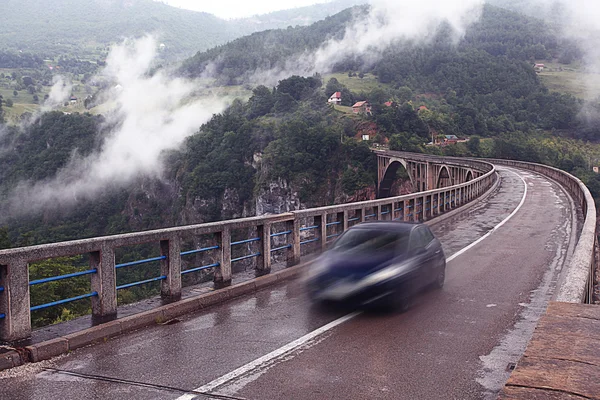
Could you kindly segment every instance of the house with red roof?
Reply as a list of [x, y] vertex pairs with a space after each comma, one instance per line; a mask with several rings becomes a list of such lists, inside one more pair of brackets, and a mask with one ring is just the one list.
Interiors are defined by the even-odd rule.
[[355, 103], [352, 107], [353, 113], [356, 114], [371, 114], [371, 106], [369, 102], [367, 101], [362, 101]]
[[337, 105], [341, 104], [342, 100], [342, 96], [341, 92], [334, 92], [336, 93], [332, 94], [328, 101], [328, 103], [337, 104]]

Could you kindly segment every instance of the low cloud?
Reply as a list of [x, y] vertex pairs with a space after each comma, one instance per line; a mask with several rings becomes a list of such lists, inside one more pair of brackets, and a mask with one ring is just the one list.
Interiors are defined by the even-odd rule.
[[372, 0], [368, 15], [357, 18], [346, 30], [342, 39], [331, 39], [314, 52], [308, 52], [286, 61], [285, 65], [273, 69], [256, 71], [249, 81], [256, 83], [276, 84], [277, 81], [294, 74], [309, 76], [315, 73], [328, 73], [336, 63], [353, 56], [360, 56], [372, 63], [376, 62], [390, 45], [400, 40], [414, 41], [426, 43], [432, 39], [442, 24], [447, 24], [451, 27], [456, 42], [462, 37], [469, 26], [480, 18], [484, 0], [433, 0], [426, 2], [417, 2], [410, 0]]
[[62, 106], [66, 101], [68, 101], [71, 95], [73, 86], [71, 82], [62, 76], [58, 75], [53, 77], [53, 85], [50, 91], [49, 96], [44, 103], [41, 109], [41, 112], [45, 112], [50, 111]]
[[[160, 178], [163, 170], [161, 156], [165, 150], [176, 149], [182, 144], [185, 138], [196, 132], [201, 125], [209, 120], [213, 114], [221, 112], [226, 106], [225, 101], [215, 98], [198, 98], [193, 94], [198, 88], [196, 82], [176, 77], [162, 69], [152, 73], [157, 47], [156, 41], [151, 37], [126, 42], [113, 48], [107, 59], [107, 67], [101, 72], [102, 78], [114, 89], [106, 91], [105, 96], [116, 107], [107, 116], [106, 127], [114, 127], [107, 136], [100, 151], [83, 158], [75, 152], [69, 163], [51, 180], [34, 183], [21, 183], [9, 199], [9, 211], [11, 215], [57, 206], [68, 206], [82, 199], [92, 199], [108, 188], [123, 188], [139, 177]], [[67, 84], [55, 83], [58, 99], [64, 94]]]

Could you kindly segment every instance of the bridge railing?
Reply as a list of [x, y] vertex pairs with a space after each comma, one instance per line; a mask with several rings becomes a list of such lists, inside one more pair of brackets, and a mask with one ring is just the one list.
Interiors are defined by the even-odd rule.
[[494, 159], [489, 159], [490, 162], [534, 171], [549, 177], [562, 185], [566, 189], [583, 212], [584, 220], [582, 228], [568, 267], [564, 269], [559, 280], [555, 297], [556, 301], [576, 303], [590, 303], [593, 295], [594, 272], [596, 265], [597, 234], [596, 229], [596, 209], [595, 202], [589, 190], [581, 180], [566, 172], [546, 165], [518, 161]]
[[[117, 291], [131, 285], [117, 286], [117, 268], [149, 262], [160, 263], [160, 276], [130, 284], [138, 286], [159, 280], [161, 296], [166, 301], [177, 301], [182, 296], [182, 276], [206, 269], [213, 270], [215, 290], [230, 285], [232, 280], [232, 263], [253, 257], [257, 276], [269, 274], [275, 254], [289, 266], [297, 264], [302, 254], [323, 249], [346, 229], [356, 223], [375, 220], [427, 221], [457, 208], [475, 199], [488, 190], [497, 180], [495, 169], [487, 162], [474, 162], [485, 174], [467, 183], [398, 197], [302, 210], [283, 214], [248, 218], [80, 240], [5, 250], [0, 250], [0, 341], [15, 342], [31, 337], [31, 311], [40, 305], [31, 307], [30, 288], [29, 264], [42, 260], [64, 257], [85, 255], [90, 264], [89, 269], [76, 273], [78, 277], [89, 276], [91, 291], [85, 295], [43, 305], [48, 307], [68, 302], [91, 298], [92, 319], [100, 323], [117, 317]], [[116, 264], [114, 254], [126, 246], [157, 244], [161, 255], [149, 259]], [[210, 251], [213, 257], [210, 264], [182, 270], [182, 257]], [[211, 246], [182, 251], [182, 246], [190, 236], [203, 237], [212, 236]], [[251, 252], [232, 259], [232, 250], [244, 244]], [[251, 230], [253, 236], [247, 239], [232, 241], [232, 234]], [[72, 276], [61, 276], [61, 280]]]

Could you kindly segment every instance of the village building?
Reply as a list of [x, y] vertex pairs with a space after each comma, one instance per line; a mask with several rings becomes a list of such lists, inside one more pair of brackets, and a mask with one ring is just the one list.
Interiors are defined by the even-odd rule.
[[371, 106], [369, 102], [367, 101], [362, 101], [355, 103], [352, 107], [353, 113], [356, 114], [371, 114]]
[[545, 64], [540, 64], [536, 63], [535, 65], [534, 63], [534, 70], [537, 72], [543, 72], [543, 71], [545, 68]]
[[342, 101], [342, 97], [341, 92], [336, 92], [332, 94], [328, 101], [328, 103], [337, 104], [335, 105], [340, 105]]

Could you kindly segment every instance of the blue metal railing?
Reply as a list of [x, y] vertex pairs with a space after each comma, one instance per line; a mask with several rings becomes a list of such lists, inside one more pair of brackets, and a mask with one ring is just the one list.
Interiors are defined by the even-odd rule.
[[0, 319], [4, 319], [6, 316], [7, 315], [3, 313], [1, 314], [0, 315]]
[[341, 225], [342, 223], [341, 221], [337, 221], [335, 222], [327, 223], [326, 225], [327, 227], [337, 225]]
[[233, 246], [247, 243], [261, 241], [261, 238], [250, 238], [252, 239], [248, 239], [234, 242], [231, 243], [231, 246]]
[[316, 242], [320, 240], [320, 238], [315, 238], [313, 239], [312, 239], [300, 242], [301, 245], [304, 245], [309, 243]]
[[300, 231], [306, 231], [316, 229], [321, 227], [319, 225], [315, 225], [313, 226], [312, 226], [300, 228]]
[[220, 263], [215, 263], [205, 266], [203, 266], [189, 269], [182, 271], [181, 270], [181, 275], [189, 274], [190, 273], [197, 272], [202, 270], [211, 269], [220, 266]]
[[348, 219], [348, 223], [349, 222], [359, 221], [360, 219], [359, 217], [355, 217], [355, 218]]
[[246, 259], [257, 257], [261, 255], [261, 253], [259, 252], [257, 253], [252, 254], [245, 256], [239, 257], [231, 260], [232, 264], [234, 262], [237, 262]]
[[[118, 269], [131, 266], [146, 264], [167, 259], [167, 256], [163, 256], [155, 257], [147, 259], [118, 264], [114, 267]], [[130, 283], [117, 286], [116, 289], [120, 290], [129, 288], [139, 286], [157, 281], [164, 280], [168, 278], [164, 275], [159, 277], [158, 277]], [[201, 249], [197, 250], [193, 250], [185, 253], [189, 254], [193, 254], [194, 252], [198, 252], [205, 249]]]
[[[214, 268], [220, 266], [220, 263], [215, 263], [209, 265], [198, 267], [188, 269], [180, 272], [181, 275], [185, 275], [191, 273]], [[181, 252], [179, 256], [184, 256], [194, 254], [205, 252], [213, 250], [220, 249], [220, 246], [216, 245], [210, 247], [187, 251]]]
[[[51, 277], [34, 280], [29, 282], [29, 286], [33, 286], [47, 283], [56, 281], [60, 281], [77, 277], [84, 276], [97, 273], [97, 269], [92, 269], [83, 271]], [[98, 295], [99, 294], [96, 292], [86, 294], [66, 299], [63, 299], [30, 307], [30, 311], [34, 311], [43, 309], [80, 300]], [[0, 287], [0, 292], [4, 291], [4, 287]]]
[[367, 215], [366, 214], [365, 219], [370, 218], [376, 217], [376, 214], [369, 214], [371, 215]]
[[293, 248], [292, 247], [291, 243], [290, 245], [283, 246], [276, 248], [270, 250], [271, 253], [275, 252], [285, 249]]
[[271, 233], [270, 237], [276, 237], [290, 234], [293, 232], [290, 230], [286, 231], [272, 234]]
[[335, 234], [329, 235], [325, 238], [329, 239], [335, 237], [337, 237], [341, 235], [341, 233], [339, 233]]
[[156, 257], [147, 259], [130, 262], [115, 265], [115, 268], [118, 269], [125, 267], [143, 264], [157, 261], [164, 260], [168, 257], [164, 256], [159, 256], [161, 257]]
[[115, 288], [118, 290], [139, 286], [149, 283], [153, 282], [167, 279], [167, 276], [164, 276], [164, 275], [159, 277], [155, 278], [148, 279], [143, 281], [135, 282], [118, 286]]
[[74, 297], [67, 299], [60, 300], [49, 303], [44, 304], [31, 307], [29, 311], [34, 311], [43, 309], [55, 306], [72, 302], [92, 297], [97, 296], [98, 296], [98, 292], [93, 292], [91, 293], [90, 293]]
[[214, 246], [200, 249], [195, 250], [185, 251], [180, 253], [180, 256], [184, 256], [208, 251], [218, 249], [221, 247], [217, 245], [218, 246]]
[[6, 289], [2, 286], [0, 286], [0, 293], [4, 291]]
[[[94, 269], [90, 270], [79, 272], [52, 277], [31, 281], [29, 283], [30, 286], [47, 283], [49, 282], [58, 281], [71, 278], [93, 274], [97, 272], [97, 269]], [[3, 287], [2, 290], [4, 289]]]

